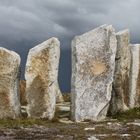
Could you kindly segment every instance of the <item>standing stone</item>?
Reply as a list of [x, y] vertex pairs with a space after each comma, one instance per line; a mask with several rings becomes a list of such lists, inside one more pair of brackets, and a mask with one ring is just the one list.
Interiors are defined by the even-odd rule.
[[28, 117], [39, 118], [46, 118], [50, 120], [54, 117], [56, 100], [56, 93], [58, 72], [58, 68], [60, 53], [60, 44], [57, 38], [52, 38], [48, 40], [31, 49], [30, 49], [27, 60], [25, 76], [26, 80], [26, 93], [28, 105], [27, 108]]
[[129, 92], [130, 100], [129, 102], [130, 108], [139, 107], [140, 107], [140, 44], [134, 44], [136, 45], [131, 45], [131, 61], [130, 76], [130, 94]]
[[64, 101], [62, 94], [60, 90], [58, 82], [56, 84], [56, 103], [60, 103]]
[[115, 61], [116, 47], [117, 46], [115, 33], [114, 28], [110, 25], [104, 25], [102, 26], [75, 38], [72, 42], [72, 83], [71, 81], [72, 87], [72, 91], [71, 95], [72, 101], [71, 109], [72, 119], [78, 122], [79, 121], [89, 120], [94, 121], [101, 120], [105, 118], [107, 113], [111, 96], [113, 77], [115, 65]]
[[113, 94], [110, 107], [110, 112], [111, 114], [115, 114], [115, 113], [127, 110], [129, 107], [129, 81], [130, 63], [131, 62], [130, 47], [129, 43], [130, 37], [129, 30], [123, 30], [125, 31], [121, 31], [116, 34], [117, 42], [117, 50], [115, 62], [115, 69], [113, 85]]
[[25, 89], [26, 91], [26, 81], [24, 80], [20, 80], [19, 85], [20, 96], [20, 100], [21, 106], [26, 106], [27, 105], [26, 94]]
[[15, 118], [20, 117], [20, 105], [18, 89], [19, 77], [19, 72], [20, 60], [20, 56], [16, 53], [12, 51], [5, 49], [1, 47], [0, 48], [0, 119], [10, 118], [14, 119]]

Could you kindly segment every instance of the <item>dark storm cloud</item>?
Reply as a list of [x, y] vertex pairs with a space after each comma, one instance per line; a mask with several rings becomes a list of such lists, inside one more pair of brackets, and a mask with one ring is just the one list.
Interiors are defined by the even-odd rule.
[[16, 51], [21, 55], [23, 63], [22, 64], [22, 68], [24, 68], [27, 52], [28, 54], [28, 49], [41, 42], [53, 36], [60, 38], [61, 44], [61, 48], [62, 52], [60, 64], [60, 76], [63, 78], [59, 78], [61, 85], [64, 90], [70, 89], [70, 43], [71, 39], [75, 36], [83, 33], [94, 28], [103, 24], [113, 24], [117, 31], [122, 29], [129, 28], [131, 32], [131, 38], [132, 42], [140, 42], [140, 29], [139, 25], [140, 21], [140, 12], [139, 8], [140, 4], [140, 0], [0, 0], [0, 45]]
[[140, 1], [138, 0], [81, 0], [5, 0], [0, 2], [0, 37], [4, 38], [4, 36], [6, 40], [18, 41], [27, 40], [44, 39], [52, 36], [56, 36], [61, 37], [66, 36], [66, 38], [84, 32], [102, 24], [108, 23], [109, 24], [113, 24], [117, 29], [130, 28], [132, 32], [133, 39], [138, 40], [140, 35], [140, 31], [139, 27], [140, 17], [139, 19], [140, 13], [139, 9]]

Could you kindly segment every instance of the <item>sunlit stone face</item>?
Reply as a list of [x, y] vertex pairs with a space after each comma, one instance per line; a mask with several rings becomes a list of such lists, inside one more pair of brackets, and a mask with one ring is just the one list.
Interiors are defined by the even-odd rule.
[[104, 25], [100, 27], [79, 36], [76, 36], [72, 42], [72, 79], [71, 83], [72, 87], [71, 94], [72, 94], [71, 99], [72, 100], [71, 109], [72, 119], [77, 122], [87, 120], [91, 120], [95, 121], [104, 119], [106, 116], [109, 105], [109, 104], [111, 97], [112, 85], [115, 66], [115, 58], [117, 43], [114, 28], [110, 25]]

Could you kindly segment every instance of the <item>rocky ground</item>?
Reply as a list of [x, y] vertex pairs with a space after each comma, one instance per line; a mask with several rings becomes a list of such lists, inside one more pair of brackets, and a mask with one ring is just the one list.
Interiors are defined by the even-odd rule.
[[[25, 119], [25, 118], [17, 120], [0, 120], [0, 140], [53, 140], [140, 140], [140, 110], [135, 110], [136, 114], [132, 111], [121, 116], [118, 115], [115, 120], [115, 116], [113, 119], [110, 118], [102, 122], [93, 122], [73, 123], [69, 118], [70, 114], [69, 110], [70, 110], [70, 102], [66, 102], [64, 103], [57, 104], [57, 111], [55, 119], [51, 122], [49, 122], [46, 120], [41, 120]], [[23, 110], [24, 112], [24, 108], [23, 106]], [[131, 117], [134, 116], [135, 114], [135, 117]], [[130, 114], [130, 116], [127, 115]]]

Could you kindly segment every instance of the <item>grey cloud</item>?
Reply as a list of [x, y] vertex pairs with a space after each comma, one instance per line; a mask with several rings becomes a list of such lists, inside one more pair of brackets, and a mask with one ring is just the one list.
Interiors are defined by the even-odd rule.
[[72, 0], [35, 0], [37, 1], [31, 0], [5, 0], [0, 2], [0, 30], [1, 28], [0, 36], [4, 36], [7, 40], [9, 39], [15, 41], [28, 40], [32, 40], [39, 39], [52, 36], [67, 36], [65, 37], [73, 36], [80, 33], [90, 30], [90, 29], [105, 23], [112, 24], [119, 29], [130, 28], [132, 32], [132, 36], [134, 40], [138, 40], [138, 36], [140, 35], [139, 31], [139, 26], [140, 18], [139, 20], [140, 13], [138, 12], [139, 8], [140, 2], [139, 0], [99, 0], [76, 0], [78, 1]]

